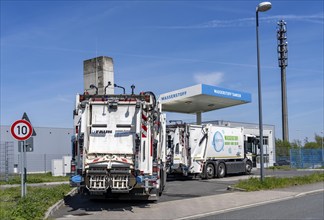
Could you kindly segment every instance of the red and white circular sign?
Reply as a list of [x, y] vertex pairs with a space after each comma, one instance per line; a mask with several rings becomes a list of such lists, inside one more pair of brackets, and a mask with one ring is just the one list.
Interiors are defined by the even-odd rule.
[[18, 120], [14, 122], [11, 126], [10, 130], [12, 135], [16, 140], [21, 141], [22, 141], [26, 140], [32, 136], [33, 130], [33, 129], [31, 125], [28, 121], [21, 119], [23, 120]]

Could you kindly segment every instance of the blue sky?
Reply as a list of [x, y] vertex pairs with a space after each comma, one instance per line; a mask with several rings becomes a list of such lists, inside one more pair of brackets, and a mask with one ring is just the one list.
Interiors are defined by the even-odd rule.
[[[1, 0], [1, 110], [0, 121], [1, 125], [10, 125], [26, 111], [34, 127], [72, 127], [72, 111], [74, 107], [75, 94], [83, 92], [83, 61], [98, 56], [109, 56], [114, 59], [115, 83], [122, 85], [130, 92], [130, 85], [135, 84], [135, 92], [152, 90], [156, 95], [201, 83], [252, 93], [252, 103], [202, 114], [203, 120], [225, 120], [258, 123], [255, 10], [260, 1], [81, 1], [5, 1]], [[287, 0], [285, 1], [272, 1], [272, 10], [259, 14], [260, 24], [259, 30], [262, 85], [263, 123], [276, 125], [276, 137], [281, 139], [281, 95], [280, 72], [278, 65], [276, 30], [278, 21], [282, 19], [287, 22], [288, 50], [287, 85], [290, 140], [308, 138], [313, 139], [315, 133], [320, 134], [323, 130], [323, 36], [324, 17], [323, 1]], [[195, 120], [195, 115], [177, 114], [168, 114], [168, 119], [181, 119], [190, 122]]]

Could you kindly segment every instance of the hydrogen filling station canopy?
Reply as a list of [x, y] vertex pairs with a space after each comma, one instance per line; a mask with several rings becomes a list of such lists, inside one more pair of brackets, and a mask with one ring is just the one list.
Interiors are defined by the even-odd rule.
[[243, 92], [226, 89], [204, 84], [200, 84], [177, 90], [160, 95], [159, 99], [162, 104], [163, 111], [170, 112], [183, 113], [192, 114], [196, 114], [197, 120], [197, 124], [201, 124], [201, 113], [215, 110], [229, 107], [243, 104], [251, 102], [251, 94]]

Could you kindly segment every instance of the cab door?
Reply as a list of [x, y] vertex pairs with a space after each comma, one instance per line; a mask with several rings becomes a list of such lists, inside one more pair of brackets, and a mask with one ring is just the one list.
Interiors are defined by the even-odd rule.
[[257, 167], [257, 159], [260, 155], [259, 156], [258, 142], [258, 138], [257, 140], [255, 136], [247, 136], [245, 139], [244, 144], [246, 157], [248, 155], [252, 155], [252, 161], [253, 167]]

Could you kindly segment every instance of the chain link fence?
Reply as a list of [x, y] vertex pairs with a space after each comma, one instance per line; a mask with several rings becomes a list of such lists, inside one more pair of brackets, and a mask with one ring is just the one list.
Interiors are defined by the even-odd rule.
[[323, 149], [291, 149], [290, 152], [290, 157], [291, 167], [296, 168], [302, 168], [300, 169], [307, 168], [313, 168], [311, 169], [317, 168], [324, 167], [324, 153]]
[[[8, 182], [10, 180], [15, 176], [20, 174], [21, 170], [21, 153], [16, 152], [14, 148], [14, 142], [0, 142], [0, 181], [4, 181]], [[26, 154], [27, 164], [26, 162], [27, 168], [27, 173], [45, 173], [52, 172], [53, 169], [52, 164], [53, 160], [61, 159], [65, 156], [70, 156], [66, 154], [36, 154], [31, 152], [27, 152]]]

